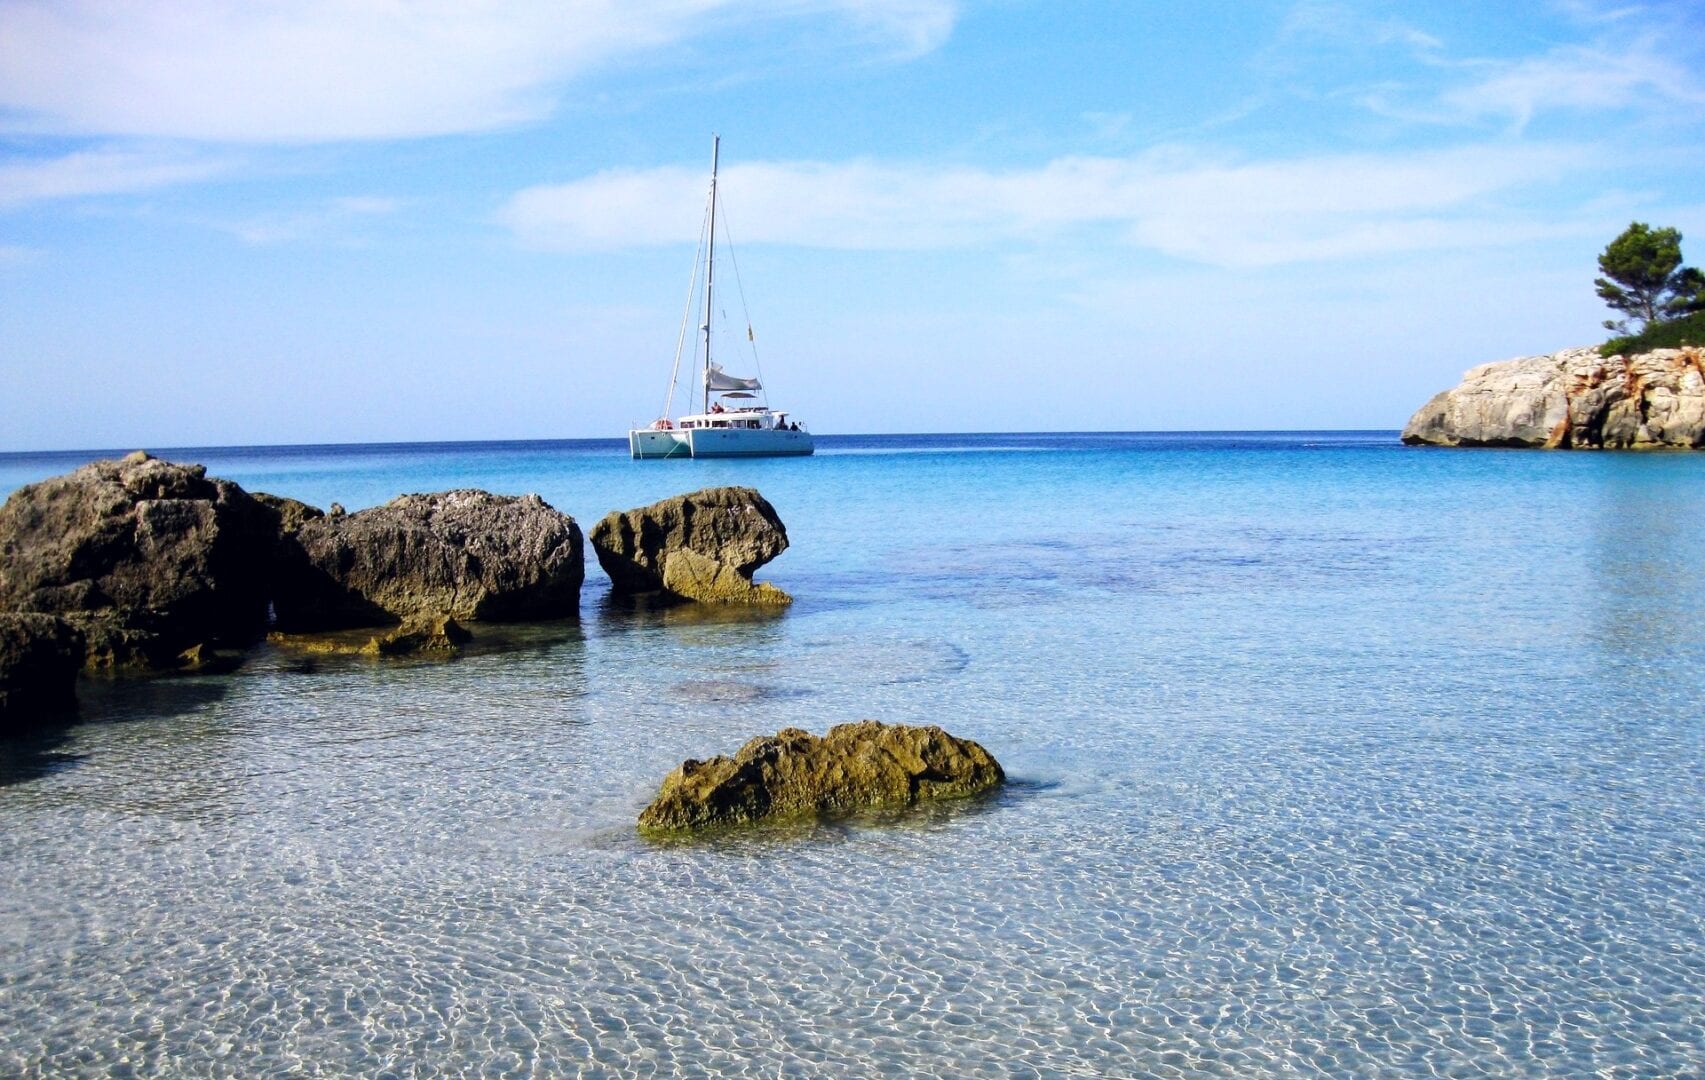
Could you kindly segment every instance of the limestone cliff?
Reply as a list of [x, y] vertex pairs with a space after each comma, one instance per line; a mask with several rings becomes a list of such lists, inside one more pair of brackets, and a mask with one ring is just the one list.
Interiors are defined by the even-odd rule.
[[1413, 415], [1401, 437], [1408, 444], [1604, 449], [1651, 448], [1705, 448], [1705, 353], [1698, 348], [1666, 349], [1630, 356], [1601, 357], [1595, 348], [1589, 347], [1483, 365], [1469, 370], [1457, 387], [1438, 394]]

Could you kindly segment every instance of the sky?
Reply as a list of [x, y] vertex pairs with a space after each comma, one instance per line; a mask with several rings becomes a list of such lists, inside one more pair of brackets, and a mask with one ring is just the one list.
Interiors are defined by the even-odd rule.
[[[1595, 257], [1632, 219], [1681, 228], [1689, 263], [1705, 262], [1705, 8], [1674, 2], [1062, 2], [1058, 0], [171, 0], [0, 0], [0, 451], [619, 436], [662, 411], [700, 231], [713, 132], [722, 136], [721, 203], [736, 262], [718, 265], [719, 298], [737, 325], [749, 321], [770, 400], [821, 433], [1394, 428], [1472, 365], [1602, 341]], [[733, 352], [723, 366], [751, 375], [752, 354]]]

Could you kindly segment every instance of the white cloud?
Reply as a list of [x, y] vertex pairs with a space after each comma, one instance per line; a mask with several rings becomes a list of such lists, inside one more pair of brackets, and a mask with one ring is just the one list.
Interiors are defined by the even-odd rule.
[[37, 201], [80, 196], [131, 193], [192, 181], [205, 180], [228, 172], [233, 164], [226, 160], [109, 148], [83, 151], [49, 159], [0, 161], [0, 209]]
[[502, 4], [452, 0], [174, 0], [168, 3], [134, 3], [127, 0], [0, 0], [0, 126], [13, 131], [65, 134], [118, 134], [232, 141], [313, 141], [421, 136], [492, 129], [538, 120], [553, 109], [564, 82], [603, 64], [742, 20], [785, 17], [838, 17], [903, 56], [937, 47], [953, 26], [952, 0], [798, 0], [777, 6], [754, 0], [511, 0]]
[[[1004, 172], [871, 163], [750, 163], [724, 168], [723, 187], [735, 240], [824, 248], [902, 250], [976, 247], [1057, 239], [1067, 234], [1104, 238], [1204, 264], [1250, 266], [1512, 242], [1555, 230], [1487, 204], [1540, 186], [1592, 160], [1581, 147], [1493, 143], [1432, 152], [1383, 155], [1348, 154], [1247, 163], [1174, 148], [1125, 158], [1064, 157], [1037, 169]], [[670, 167], [646, 171], [609, 171], [565, 184], [533, 187], [515, 194], [498, 214], [523, 243], [572, 251], [692, 242], [700, 226], [706, 179], [694, 170]]]

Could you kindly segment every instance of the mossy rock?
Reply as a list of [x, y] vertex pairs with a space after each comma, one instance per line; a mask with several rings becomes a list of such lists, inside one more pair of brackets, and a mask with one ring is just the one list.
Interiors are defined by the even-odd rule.
[[646, 834], [667, 834], [711, 827], [880, 807], [904, 807], [925, 800], [971, 796], [1004, 783], [1005, 774], [998, 762], [978, 743], [956, 738], [936, 726], [889, 725], [870, 720], [836, 726], [821, 738], [795, 727], [750, 740], [733, 755], [684, 762], [664, 779], [658, 797], [639, 815], [638, 828]]

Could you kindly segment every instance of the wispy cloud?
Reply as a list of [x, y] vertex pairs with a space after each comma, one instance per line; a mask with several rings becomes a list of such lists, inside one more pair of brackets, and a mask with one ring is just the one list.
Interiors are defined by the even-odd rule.
[[42, 255], [39, 249], [18, 245], [0, 244], [0, 267], [20, 266], [34, 261]]
[[328, 240], [345, 243], [358, 243], [360, 238], [359, 230], [363, 222], [394, 214], [403, 206], [398, 199], [376, 196], [349, 196], [329, 200], [308, 209], [285, 213], [275, 213], [215, 226], [250, 245], [262, 246], [313, 240]]
[[950, 0], [822, 0], [825, 9], [847, 15], [873, 41], [888, 49], [890, 55], [905, 58], [925, 55], [943, 46], [953, 30], [953, 23], [958, 16], [958, 5]]
[[1696, 5], [1652, 0], [1638, 4], [1580, 0], [1554, 0], [1550, 5], [1559, 16], [1555, 44], [1539, 49], [1493, 55], [1448, 35], [1447, 23], [1438, 32], [1402, 18], [1371, 16], [1358, 7], [1326, 0], [1301, 0], [1291, 10], [1259, 62], [1291, 94], [1353, 102], [1383, 118], [1411, 125], [1484, 127], [1493, 122], [1518, 135], [1544, 114], [1620, 114], [1663, 122], [1691, 119], [1705, 102], [1705, 81], [1698, 74], [1705, 59], [1705, 31]]
[[215, 177], [229, 172], [234, 164], [226, 159], [121, 149], [93, 149], [47, 159], [0, 161], [0, 209], [39, 201], [82, 196], [132, 193]]
[[445, 0], [298, 0], [261, 4], [237, 0], [177, 0], [171, 3], [131, 3], [124, 0], [3, 0], [0, 4], [0, 128], [55, 134], [117, 134], [231, 141], [312, 141], [409, 137], [495, 129], [541, 119], [555, 107], [565, 82], [613, 61], [746, 20], [835, 17], [897, 56], [915, 55], [938, 46], [952, 29], [956, 9], [951, 0], [795, 0], [778, 6], [751, 0], [521, 0], [501, 5]]
[[1604, 3], [1599, 0], [1553, 0], [1552, 6], [1580, 23], [1593, 24], [1615, 23], [1648, 15], [1653, 7], [1651, 3]]
[[[1553, 228], [1505, 211], [1492, 226], [1489, 203], [1548, 184], [1560, 173], [1591, 163], [1586, 149], [1563, 145], [1494, 144], [1420, 153], [1331, 155], [1248, 162], [1194, 150], [1166, 149], [1123, 158], [1070, 157], [1031, 170], [997, 171], [873, 163], [750, 163], [723, 170], [738, 240], [825, 248], [905, 250], [1050, 243], [1075, 234], [1094, 241], [1108, 239], [1198, 263], [1253, 266], [1506, 242]], [[669, 167], [643, 171], [610, 171], [565, 184], [533, 187], [513, 195], [498, 215], [524, 243], [573, 251], [692, 242], [700, 223], [705, 178], [695, 170]]]
[[1446, 92], [1440, 100], [1448, 110], [1469, 117], [1506, 118], [1517, 130], [1524, 127], [1542, 110], [1606, 110], [1655, 105], [1664, 108], [1705, 106], [1705, 86], [1692, 69], [1677, 62], [1653, 40], [1643, 40], [1613, 48], [1570, 46], [1509, 63], [1485, 64], [1491, 70], [1472, 83]]
[[1281, 27], [1280, 43], [1314, 42], [1353, 48], [1372, 46], [1402, 45], [1415, 50], [1436, 50], [1444, 45], [1439, 38], [1401, 19], [1371, 17], [1349, 4], [1305, 0], [1292, 8]]

